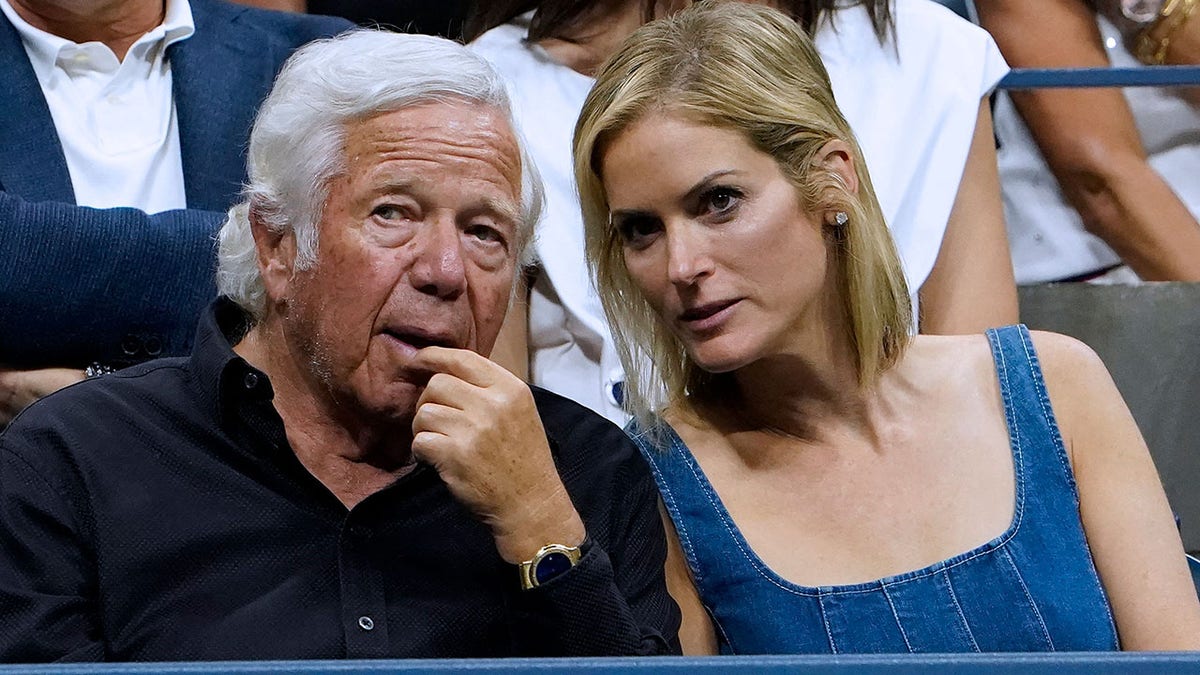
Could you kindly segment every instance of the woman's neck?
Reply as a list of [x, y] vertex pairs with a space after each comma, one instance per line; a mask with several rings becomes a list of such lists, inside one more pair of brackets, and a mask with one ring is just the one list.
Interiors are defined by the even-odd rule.
[[818, 335], [808, 350], [766, 358], [739, 370], [732, 378], [738, 402], [736, 413], [747, 426], [802, 439], [814, 439], [817, 427], [829, 419], [864, 420], [867, 393], [859, 384], [857, 362], [845, 343], [836, 337]]
[[786, 348], [740, 368], [729, 375], [728, 393], [737, 404], [731, 405], [729, 399], [708, 402], [707, 407], [720, 409], [737, 418], [736, 427], [747, 431], [755, 428], [801, 439], [815, 440], [816, 429], [827, 424], [867, 426], [869, 402], [873, 391], [860, 385], [858, 357], [849, 334], [849, 318], [845, 315], [832, 262], [826, 288], [789, 340]]

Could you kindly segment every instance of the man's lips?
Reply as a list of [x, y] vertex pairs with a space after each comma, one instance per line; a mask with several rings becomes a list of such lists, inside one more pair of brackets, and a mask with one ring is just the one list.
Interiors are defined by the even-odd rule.
[[728, 317], [730, 309], [739, 302], [740, 298], [717, 301], [689, 307], [679, 314], [678, 319], [689, 330], [699, 332], [706, 331], [716, 328]]
[[391, 327], [383, 329], [382, 334], [409, 347], [414, 351], [430, 346], [438, 346], [456, 348], [461, 346], [461, 341], [450, 333], [433, 331], [417, 327]]

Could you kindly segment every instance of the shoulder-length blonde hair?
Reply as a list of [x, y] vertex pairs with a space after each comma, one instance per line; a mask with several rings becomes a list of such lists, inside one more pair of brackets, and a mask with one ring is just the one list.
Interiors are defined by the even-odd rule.
[[[810, 38], [785, 14], [765, 7], [734, 2], [705, 2], [639, 28], [606, 63], [585, 103], [576, 128], [574, 144], [575, 171], [583, 211], [587, 257], [627, 375], [626, 392], [627, 408], [644, 421], [655, 403], [683, 404], [688, 396], [709, 397], [719, 393], [723, 379], [703, 371], [690, 360], [684, 347], [644, 298], [625, 268], [622, 238], [612, 225], [599, 163], [608, 143], [649, 111], [663, 111], [742, 133], [752, 146], [772, 156], [800, 194], [805, 210], [814, 214], [844, 211], [850, 219], [825, 238], [837, 249], [835, 257], [847, 322], [847, 337], [856, 352], [859, 383], [866, 386], [897, 361], [909, 339], [913, 311], [900, 263], [851, 128], [836, 105], [827, 73]], [[820, 148], [838, 138], [851, 146], [858, 183], [857, 195], [849, 190], [840, 176], [816, 162]]]

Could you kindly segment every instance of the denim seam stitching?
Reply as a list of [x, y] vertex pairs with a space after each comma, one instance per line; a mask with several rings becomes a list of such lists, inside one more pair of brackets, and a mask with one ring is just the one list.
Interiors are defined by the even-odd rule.
[[[893, 584], [926, 579], [944, 570], [949, 570], [1003, 549], [1016, 537], [1022, 527], [1026, 494], [1024, 460], [1011, 392], [1007, 363], [999, 342], [1000, 331], [991, 328], [988, 333], [994, 359], [1001, 380], [1001, 390], [1010, 442], [1010, 451], [1013, 455], [1015, 500], [1014, 515], [1009, 528], [993, 546], [978, 550], [962, 559], [946, 565], [936, 563], [923, 573], [896, 580]], [[723, 527], [745, 560], [760, 577], [774, 586], [790, 594], [805, 597], [869, 594], [875, 592], [876, 588], [868, 587], [854, 590], [828, 589], [822, 591], [821, 587], [809, 587], [814, 590], [798, 588], [799, 584], [781, 583], [782, 579], [753, 553], [715, 494], [715, 490], [707, 480], [694, 457], [688, 452], [680, 452], [680, 456], [700, 487], [704, 496], [717, 515]], [[682, 442], [675, 433], [670, 441], [673, 448]]]
[[[755, 555], [747, 551], [748, 543], [744, 543], [739, 533], [723, 512], [723, 508], [716, 498], [715, 491], [707, 482], [694, 458], [689, 459], [685, 456], [687, 466], [702, 489], [704, 496], [717, 514], [722, 526], [746, 561], [756, 573], [768, 582], [782, 590], [793, 594], [808, 597], [814, 597], [813, 593], [804, 592], [783, 585], [764, 572]], [[815, 597], [821, 596], [819, 590]], [[672, 444], [676, 443], [672, 439]]]
[[821, 615], [823, 625], [832, 655], [840, 653], [833, 636], [828, 616], [825, 609], [824, 600], [822, 594], [818, 591], [816, 598]]
[[965, 630], [966, 634], [970, 641], [974, 651], [978, 653], [982, 651], [979, 646], [975, 638], [972, 630], [968, 622], [962, 609], [952, 582], [948, 569], [943, 571], [946, 581], [949, 594]]
[[1050, 651], [1057, 651], [1043, 619], [1041, 612], [1031, 595], [1020, 571], [1009, 553], [1005, 550], [1004, 554], [1007, 561], [1016, 576], [1018, 582], [1042, 630]]
[[[852, 590], [822, 590], [822, 587], [814, 587], [811, 591], [782, 584], [774, 577], [775, 573], [768, 568], [743, 544], [743, 540], [736, 529], [723, 512], [719, 502], [714, 500], [714, 490], [703, 481], [698, 466], [693, 459], [686, 463], [702, 487], [705, 497], [717, 512], [722, 526], [730, 536], [744, 558], [765, 581], [788, 593], [804, 597], [820, 597], [824, 595], [852, 595], [873, 593], [878, 589], [870, 587]], [[947, 565], [938, 565], [918, 575], [908, 576], [892, 583], [904, 583], [931, 577], [942, 570], [957, 567], [1004, 548], [1016, 535], [1020, 527], [1023, 510], [1023, 491], [1018, 487], [1018, 502], [1016, 506], [1016, 516], [1010, 531], [992, 547], [977, 551], [967, 557]], [[1016, 481], [1020, 484], [1020, 475]]]
[[[698, 587], [704, 579], [693, 542], [679, 510], [679, 504], [666, 480], [662, 480], [660, 484], [664, 505], [671, 516], [693, 580], [693, 584]], [[707, 611], [715, 629], [720, 633], [725, 642], [735, 654], [737, 651], [722, 624], [712, 611]], [[661, 476], [661, 470], [656, 462], [650, 462], [652, 469], [656, 476]], [[672, 451], [678, 451], [675, 440], [671, 438], [670, 442]], [[638, 438], [639, 442], [643, 439], [645, 435], [639, 434]], [[707, 608], [702, 597], [700, 602]], [[700, 591], [697, 587], [697, 594], [700, 595]], [[652, 452], [653, 447], [648, 446]]]
[[913, 649], [906, 632], [899, 617], [894, 603], [888, 590], [887, 584], [880, 584], [880, 588], [888, 604], [899, 631], [909, 653], [914, 653]]
[[1062, 467], [1071, 486], [1076, 495], [1076, 502], [1078, 506], [1077, 489], [1073, 471], [1068, 460], [1065, 445], [1050, 403], [1044, 380], [1044, 375], [1037, 377], [1041, 371], [1040, 360], [1031, 344], [1031, 337], [1026, 330], [1021, 330], [1022, 347], [1025, 351], [1029, 366], [1032, 383], [1037, 395], [1043, 418], [1055, 447], [1056, 458]]
[[[664, 505], [670, 515], [681, 545], [693, 576], [697, 583], [704, 577], [699, 571], [699, 562], [686, 524], [681, 516], [679, 504], [657, 461], [647, 461], [658, 484]], [[634, 439], [639, 446], [646, 447], [651, 453], [656, 452], [655, 448], [646, 442], [646, 436], [640, 432]], [[672, 451], [674, 444], [672, 440]]]
[[1009, 369], [1004, 351], [1000, 343], [1000, 332], [993, 330], [990, 336], [996, 338], [992, 343], [993, 353], [1002, 381], [1001, 392], [1005, 411], [1006, 423], [1009, 436], [1009, 444], [1013, 462], [1015, 502], [1014, 507], [1014, 521], [1012, 525], [1012, 535], [1004, 541], [1005, 545], [1014, 538], [1020, 530], [1023, 522], [1026, 493], [1024, 454], [1013, 396], [1013, 386], [1009, 376]]
[[[1054, 453], [1062, 468], [1069, 486], [1076, 514], [1078, 514], [1080, 503], [1078, 487], [1056, 417], [1054, 416], [1043, 374], [1042, 378], [1033, 377], [1044, 419], [1054, 444]], [[1091, 570], [1097, 581], [1104, 599], [1103, 607], [1115, 640], [1114, 649], [1120, 649], [1119, 637], [1106, 592], [1096, 570], [1094, 561], [1088, 545], [1087, 553]], [[1041, 371], [1040, 360], [1032, 344], [1032, 338], [1027, 330], [1021, 330], [1022, 344], [1030, 363], [1031, 376]], [[1086, 544], [1086, 533], [1082, 531], [1082, 523], [1079, 524]]]

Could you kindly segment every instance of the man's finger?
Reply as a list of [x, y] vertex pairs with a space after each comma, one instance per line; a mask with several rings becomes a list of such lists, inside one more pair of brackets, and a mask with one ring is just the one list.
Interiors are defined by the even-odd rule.
[[502, 367], [481, 355], [469, 350], [431, 346], [420, 349], [410, 361], [407, 367], [437, 373], [447, 373], [476, 386], [487, 387], [495, 385], [508, 377], [515, 378]]
[[436, 403], [428, 403], [418, 404], [412, 423], [412, 429], [415, 434], [425, 431], [430, 431], [449, 436], [454, 434], [456, 430], [461, 424], [462, 410]]
[[480, 387], [465, 381], [452, 374], [438, 372], [430, 379], [417, 401], [417, 409], [428, 403], [435, 403], [462, 410], [466, 409], [470, 401], [479, 396], [482, 391]]

